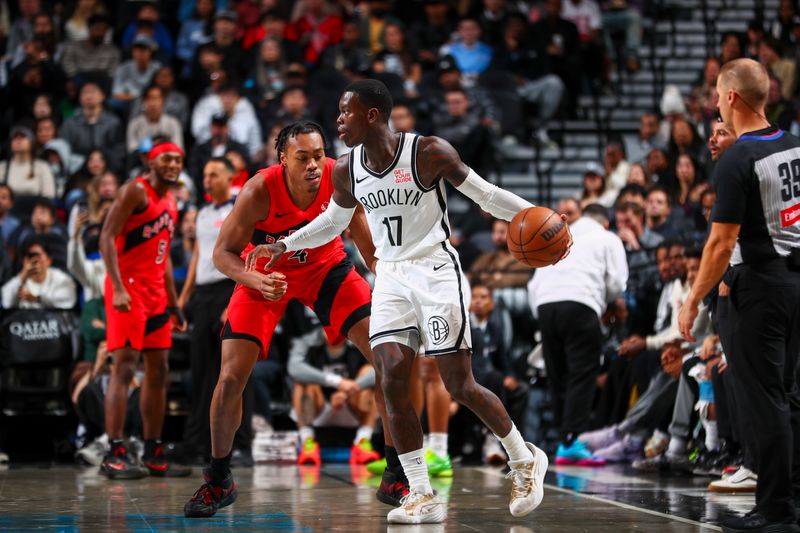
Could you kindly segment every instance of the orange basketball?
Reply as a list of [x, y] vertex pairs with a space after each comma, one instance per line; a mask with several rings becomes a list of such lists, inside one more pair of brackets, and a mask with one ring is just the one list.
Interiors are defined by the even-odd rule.
[[524, 209], [515, 216], [509, 224], [507, 240], [509, 251], [515, 259], [531, 267], [544, 267], [556, 263], [564, 254], [570, 241], [570, 236], [567, 223], [554, 211], [546, 207], [537, 206]]

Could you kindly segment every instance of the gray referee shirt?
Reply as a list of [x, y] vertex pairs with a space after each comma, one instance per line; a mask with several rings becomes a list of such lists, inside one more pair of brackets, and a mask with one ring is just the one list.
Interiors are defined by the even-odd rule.
[[227, 202], [219, 205], [212, 203], [205, 205], [199, 210], [196, 221], [196, 237], [198, 245], [198, 261], [195, 281], [197, 286], [212, 284], [229, 278], [218, 271], [214, 265], [212, 257], [215, 244], [224, 220], [229, 215], [233, 208], [235, 196]]

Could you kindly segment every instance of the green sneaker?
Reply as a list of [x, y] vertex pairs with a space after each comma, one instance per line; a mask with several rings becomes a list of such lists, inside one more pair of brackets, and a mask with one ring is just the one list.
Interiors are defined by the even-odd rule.
[[381, 476], [387, 467], [387, 462], [385, 458], [383, 458], [378, 460], [367, 463], [366, 467], [369, 473], [377, 476]]
[[436, 477], [449, 478], [453, 477], [453, 471], [451, 461], [449, 454], [441, 457], [436, 454], [432, 450], [428, 449], [425, 453], [425, 460], [428, 467], [429, 475], [432, 477]]

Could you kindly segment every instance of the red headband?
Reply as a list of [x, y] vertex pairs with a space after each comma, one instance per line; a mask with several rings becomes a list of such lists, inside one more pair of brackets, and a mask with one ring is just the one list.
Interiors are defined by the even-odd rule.
[[174, 143], [170, 142], [166, 142], [158, 145], [152, 148], [149, 153], [148, 157], [151, 161], [163, 153], [174, 152], [178, 153], [182, 157], [184, 157], [184, 153], [181, 148]]

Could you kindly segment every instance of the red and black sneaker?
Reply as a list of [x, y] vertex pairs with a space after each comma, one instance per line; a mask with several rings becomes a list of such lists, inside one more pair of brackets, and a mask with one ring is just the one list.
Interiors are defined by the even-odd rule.
[[177, 464], [168, 460], [164, 455], [162, 445], [158, 444], [155, 449], [154, 453], [152, 457], [144, 456], [143, 461], [150, 475], [158, 477], [185, 477], [191, 475], [191, 468], [187, 466]]
[[401, 469], [399, 473], [390, 468], [385, 468], [381, 482], [376, 494], [377, 499], [383, 503], [396, 507], [400, 507], [402, 498], [408, 494], [410, 490], [408, 482]]
[[188, 502], [184, 506], [184, 516], [190, 518], [206, 518], [214, 516], [218, 510], [235, 502], [238, 492], [231, 473], [229, 472], [226, 478], [218, 484], [212, 482], [207, 468], [203, 473], [205, 481]]
[[112, 448], [109, 454], [105, 456], [100, 466], [100, 473], [111, 479], [138, 479], [146, 477], [148, 474], [147, 470], [129, 453], [125, 446], [119, 446]]

